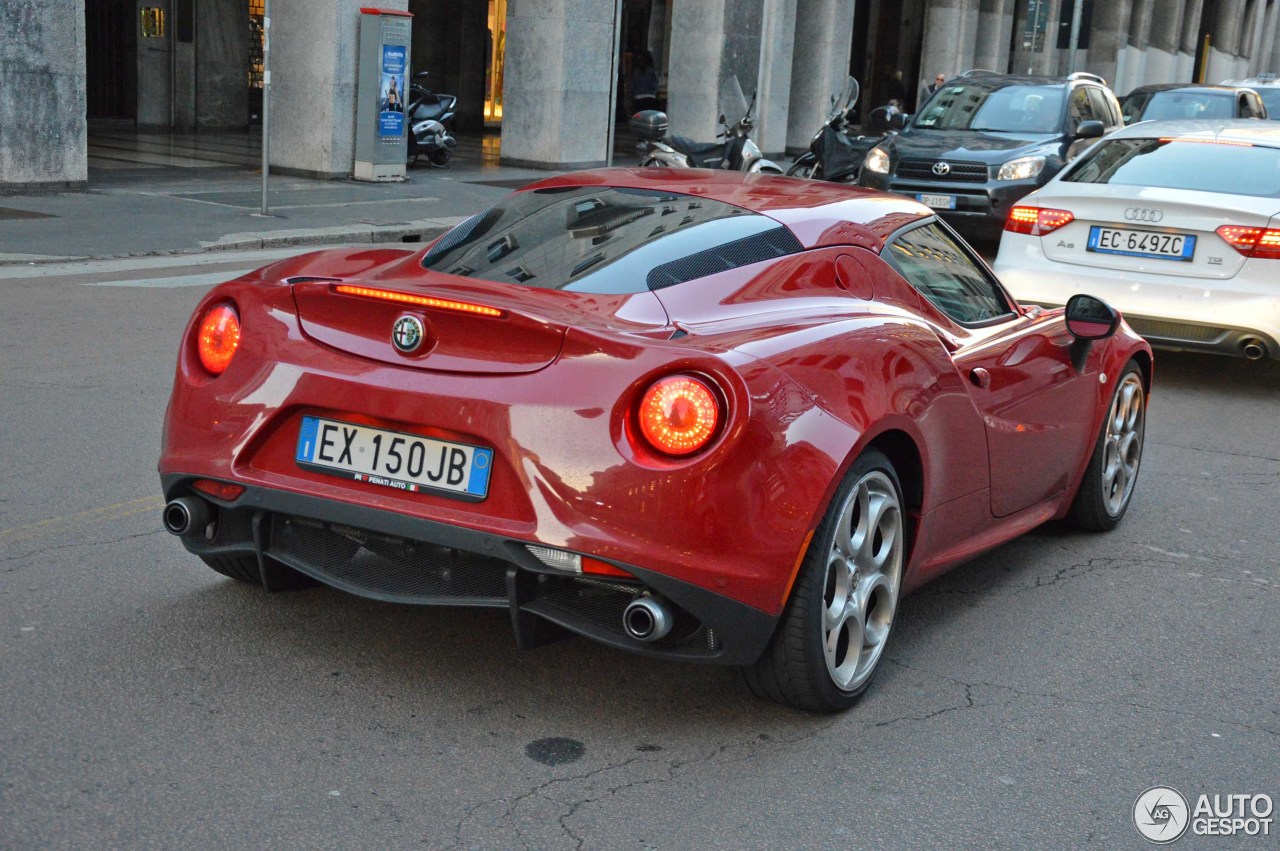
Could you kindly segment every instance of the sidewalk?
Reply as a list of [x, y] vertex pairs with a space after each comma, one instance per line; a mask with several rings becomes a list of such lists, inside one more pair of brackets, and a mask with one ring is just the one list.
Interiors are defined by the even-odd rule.
[[484, 161], [456, 162], [441, 170], [421, 164], [409, 169], [409, 182], [376, 184], [272, 176], [269, 182], [269, 217], [261, 217], [261, 174], [253, 169], [212, 162], [190, 163], [184, 167], [116, 165], [110, 168], [90, 167], [90, 187], [86, 192], [26, 195], [0, 195], [0, 265], [54, 262], [62, 260], [360, 242], [420, 242], [429, 240], [468, 216], [501, 199], [512, 189], [555, 173], [500, 166]]

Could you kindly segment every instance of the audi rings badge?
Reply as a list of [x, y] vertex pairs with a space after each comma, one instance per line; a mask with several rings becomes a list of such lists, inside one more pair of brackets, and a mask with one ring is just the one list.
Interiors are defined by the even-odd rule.
[[948, 162], [942, 161], [938, 161], [932, 167], [932, 172], [938, 176], [947, 176], [951, 171], [951, 166]]
[[1161, 222], [1164, 214], [1160, 209], [1151, 208], [1129, 207], [1124, 212], [1124, 217], [1127, 221], [1149, 223], [1153, 224]]

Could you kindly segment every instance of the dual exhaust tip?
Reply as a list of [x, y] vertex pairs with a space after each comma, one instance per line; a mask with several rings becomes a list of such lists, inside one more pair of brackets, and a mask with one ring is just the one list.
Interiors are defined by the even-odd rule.
[[167, 531], [181, 537], [202, 534], [212, 519], [212, 513], [209, 504], [203, 500], [193, 497], [184, 497], [171, 500], [164, 507], [162, 516], [164, 525]]
[[1267, 348], [1264, 342], [1260, 339], [1256, 337], [1247, 337], [1241, 341], [1241, 351], [1244, 357], [1250, 360], [1259, 360], [1266, 356], [1267, 352]]
[[635, 640], [649, 642], [656, 641], [669, 634], [674, 624], [674, 616], [667, 604], [658, 598], [646, 594], [631, 602], [623, 612], [623, 626], [626, 633]]

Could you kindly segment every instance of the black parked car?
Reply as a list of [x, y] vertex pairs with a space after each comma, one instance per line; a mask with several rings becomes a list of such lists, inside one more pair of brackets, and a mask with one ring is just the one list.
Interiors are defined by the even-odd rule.
[[1131, 91], [1121, 102], [1122, 117], [1126, 125], [1140, 121], [1153, 120], [1268, 118], [1268, 110], [1258, 92], [1244, 86], [1171, 83], [1141, 86]]
[[1082, 72], [1063, 77], [1001, 75], [987, 72], [970, 72], [941, 86], [915, 115], [904, 121], [902, 131], [871, 150], [862, 169], [861, 185], [907, 194], [938, 210], [940, 215], [968, 238], [998, 238], [1009, 209], [1025, 195], [1044, 184], [1091, 141], [1123, 126], [1119, 104], [1103, 78]]

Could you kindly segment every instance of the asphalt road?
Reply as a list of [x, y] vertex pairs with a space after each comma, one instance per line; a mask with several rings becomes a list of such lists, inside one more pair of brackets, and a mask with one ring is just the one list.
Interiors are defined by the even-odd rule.
[[[1145, 847], [1130, 819], [1135, 798], [1153, 784], [1171, 785], [1184, 793], [1280, 793], [1280, 566], [1280, 417], [1280, 365], [1160, 353], [1142, 471], [1132, 510], [1118, 531], [1097, 537], [1044, 529], [975, 560], [904, 601], [883, 669], [865, 700], [835, 718], [806, 715], [750, 698], [728, 670], [660, 663], [573, 640], [520, 655], [504, 616], [490, 611], [418, 610], [375, 603], [323, 589], [272, 596], [213, 574], [162, 530], [155, 464], [179, 331], [210, 279], [254, 264], [254, 257], [186, 258], [220, 265], [173, 268], [176, 258], [0, 272], [0, 848], [919, 848]], [[1278, 847], [1276, 836], [1264, 840], [1182, 839], [1178, 847]]]

